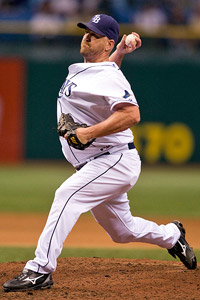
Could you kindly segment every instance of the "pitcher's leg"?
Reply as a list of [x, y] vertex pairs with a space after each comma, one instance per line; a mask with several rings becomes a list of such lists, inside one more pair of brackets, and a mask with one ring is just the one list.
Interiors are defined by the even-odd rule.
[[62, 250], [64, 241], [72, 229], [82, 212], [86, 211], [80, 206], [70, 202], [66, 205], [62, 203], [60, 209], [56, 209], [57, 203], [61, 202], [56, 197], [55, 195], [55, 199], [48, 217], [46, 224], [40, 237], [38, 243], [35, 253], [35, 259], [28, 261], [25, 267], [30, 270], [41, 273], [49, 273], [55, 271], [57, 264], [57, 258], [60, 254]]
[[107, 232], [114, 241], [119, 243], [138, 242], [142, 242], [146, 243], [155, 244], [161, 247], [166, 248], [172, 248], [180, 237], [180, 232], [175, 224], [171, 223], [164, 225], [159, 225], [154, 222], [146, 220], [142, 218], [138, 217], [133, 217], [131, 214], [128, 200], [126, 194], [123, 194], [116, 199], [112, 201], [102, 203], [96, 207], [92, 209], [92, 213], [97, 221]]
[[100, 203], [101, 199], [93, 199], [90, 189], [96, 178], [96, 174], [91, 174], [83, 177], [79, 172], [74, 174], [61, 185], [56, 192], [54, 200], [45, 226], [39, 239], [35, 254], [34, 260], [28, 261], [25, 267], [26, 268], [33, 271], [43, 273], [50, 273], [56, 270], [57, 263], [57, 258], [61, 253], [64, 241], [70, 232], [81, 214], [89, 210]]
[[74, 174], [67, 180], [66, 180], [56, 192], [54, 201], [45, 227], [40, 237], [36, 251], [36, 257], [32, 260], [27, 262], [26, 268], [33, 271], [43, 273], [48, 273], [55, 271], [57, 258], [60, 254], [65, 240], [81, 214], [89, 210], [98, 205], [102, 202], [108, 200], [114, 194], [119, 194], [122, 189], [128, 190], [130, 183], [126, 183], [127, 175], [125, 167], [125, 171], [120, 173], [120, 178], [118, 178], [119, 184], [117, 185], [112, 185], [113, 181], [119, 174], [116, 164], [121, 161], [121, 154], [118, 155], [110, 156], [109, 159], [103, 159], [94, 160], [89, 163], [82, 169], [78, 172]]

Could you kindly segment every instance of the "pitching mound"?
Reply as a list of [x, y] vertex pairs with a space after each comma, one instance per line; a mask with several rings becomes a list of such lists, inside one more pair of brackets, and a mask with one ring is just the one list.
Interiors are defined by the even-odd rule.
[[[53, 274], [54, 284], [51, 289], [26, 292], [6, 293], [1, 289], [0, 294], [0, 299], [13, 299], [56, 300], [64, 299], [75, 300], [103, 300], [123, 300], [130, 299], [135, 300], [146, 299], [151, 300], [155, 299], [160, 300], [184, 299], [192, 300], [196, 300], [200, 299], [200, 269], [192, 270], [188, 270], [179, 262], [172, 262], [145, 260], [115, 259], [93, 258], [63, 258], [58, 260], [58, 266], [57, 271]], [[24, 266], [24, 262], [13, 262], [11, 263], [4, 263], [0, 264], [0, 282], [1, 286], [7, 280], [19, 274]]]

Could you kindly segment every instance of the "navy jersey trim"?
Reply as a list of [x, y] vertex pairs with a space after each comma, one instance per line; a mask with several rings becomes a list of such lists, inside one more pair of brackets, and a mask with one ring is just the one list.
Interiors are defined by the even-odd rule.
[[[97, 67], [98, 66], [92, 66], [88, 67], [78, 72], [68, 79], [70, 80], [79, 74], [91, 68]], [[116, 67], [113, 65], [113, 64], [111, 65], [102, 65], [98, 67]]]
[[73, 151], [71, 147], [68, 145], [71, 152], [74, 157], [79, 164], [80, 162]]
[[[117, 165], [122, 158], [123, 154], [121, 154], [119, 159], [111, 166], [105, 171], [101, 174], [96, 177], [81, 187], [73, 193], [72, 194], [67, 200], [63, 207], [56, 223], [53, 230], [52, 234], [50, 238], [49, 245], [47, 252], [47, 256], [48, 262], [43, 266], [41, 267], [46, 267], [48, 265], [49, 261], [49, 259], [48, 258], [51, 246], [51, 243], [55, 232], [58, 224], [63, 213], [69, 201], [75, 194], [88, 185], [92, 182], [104, 175], [106, 173], [115, 166]], [[39, 269], [38, 270], [39, 272]]]

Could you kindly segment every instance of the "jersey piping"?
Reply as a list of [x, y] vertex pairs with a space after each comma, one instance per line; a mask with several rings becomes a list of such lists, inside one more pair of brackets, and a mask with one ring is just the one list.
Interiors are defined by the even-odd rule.
[[[70, 80], [79, 74], [91, 68], [96, 68], [96, 66], [92, 66], [88, 67], [78, 72], [68, 79]], [[113, 65], [101, 65], [101, 67], [113, 67]]]

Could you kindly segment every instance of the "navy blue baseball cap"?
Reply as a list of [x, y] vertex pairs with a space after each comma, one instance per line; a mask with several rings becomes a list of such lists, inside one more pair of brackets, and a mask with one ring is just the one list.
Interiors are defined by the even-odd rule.
[[112, 17], [104, 14], [100, 14], [93, 16], [89, 22], [87, 23], [78, 23], [77, 26], [81, 28], [87, 28], [100, 35], [108, 37], [109, 39], [113, 39], [115, 41], [115, 45], [117, 43], [119, 36], [119, 25], [116, 20]]

